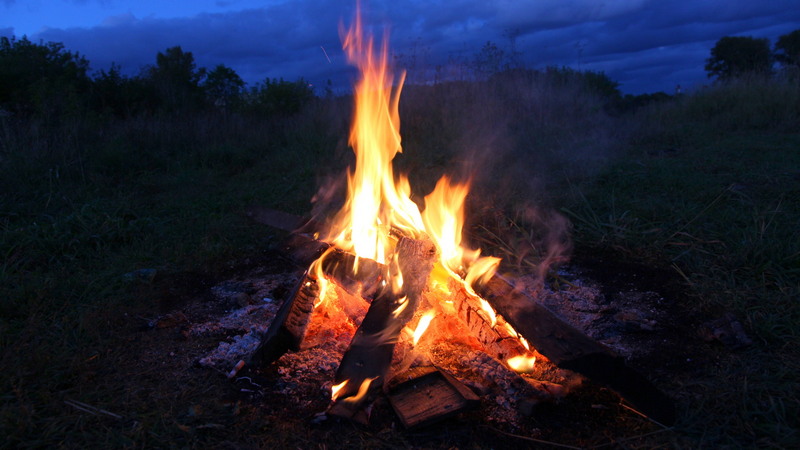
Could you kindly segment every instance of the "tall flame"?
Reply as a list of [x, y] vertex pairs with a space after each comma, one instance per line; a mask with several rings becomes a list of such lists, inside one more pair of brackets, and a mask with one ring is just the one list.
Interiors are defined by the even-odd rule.
[[480, 251], [462, 248], [461, 241], [464, 201], [469, 189], [468, 183], [452, 183], [446, 176], [439, 180], [434, 191], [425, 197], [425, 211], [421, 213], [416, 203], [411, 200], [411, 188], [407, 177], [394, 174], [392, 161], [397, 154], [402, 152], [400, 130], [399, 101], [405, 77], [402, 71], [396, 81], [388, 62], [388, 39], [384, 38], [378, 52], [372, 36], [363, 34], [360, 12], [357, 8], [354, 24], [344, 35], [344, 48], [349, 60], [360, 69], [361, 77], [354, 86], [355, 112], [349, 140], [356, 157], [355, 167], [348, 175], [348, 194], [346, 203], [333, 220], [328, 238], [337, 246], [354, 253], [359, 257], [372, 259], [380, 263], [388, 263], [395, 242], [392, 229], [412, 237], [429, 236], [439, 248], [443, 265], [459, 278], [476, 279], [481, 275], [470, 273], [477, 268], [481, 274], [493, 272], [499, 260], [480, 258]]
[[396, 154], [402, 151], [399, 130], [399, 100], [404, 80], [404, 73], [400, 76], [397, 85], [393, 86], [394, 77], [388, 66], [388, 43], [384, 40], [380, 53], [375, 53], [373, 37], [363, 35], [360, 14], [356, 13], [356, 22], [344, 37], [344, 48], [350, 61], [358, 67], [362, 76], [355, 86], [355, 114], [349, 140], [356, 156], [355, 169], [348, 175], [348, 200], [337, 216], [334, 228], [334, 244], [352, 251], [358, 256], [385, 263], [392, 244], [389, 231], [393, 226], [414, 237], [424, 228], [418, 207], [410, 198], [411, 190], [408, 180], [402, 176], [395, 180], [392, 161]]

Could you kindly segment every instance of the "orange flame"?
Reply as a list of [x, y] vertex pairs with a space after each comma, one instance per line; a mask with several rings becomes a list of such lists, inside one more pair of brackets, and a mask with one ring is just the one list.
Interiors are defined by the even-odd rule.
[[[395, 175], [392, 160], [402, 151], [400, 131], [399, 101], [406, 74], [402, 72], [396, 78], [389, 65], [387, 36], [377, 50], [372, 36], [363, 33], [360, 10], [357, 6], [355, 22], [343, 35], [343, 45], [349, 61], [358, 67], [361, 74], [354, 91], [355, 111], [348, 141], [355, 154], [355, 164], [348, 174], [348, 197], [342, 208], [335, 216], [324, 239], [357, 256], [354, 271], [358, 270], [358, 258], [367, 258], [383, 264], [398, 266], [394, 250], [398, 233], [414, 238], [429, 237], [437, 246], [441, 259], [431, 275], [431, 283], [445, 292], [449, 291], [447, 279], [452, 278], [463, 284], [469, 294], [480, 299], [481, 311], [493, 327], [498, 326], [498, 316], [488, 302], [475, 293], [472, 287], [487, 280], [497, 271], [501, 259], [481, 256], [479, 250], [470, 249], [462, 243], [465, 200], [469, 191], [469, 182], [458, 183], [445, 176], [438, 181], [433, 191], [423, 198], [425, 206], [423, 212], [411, 198], [411, 187], [406, 175]], [[528, 354], [507, 359], [508, 367], [521, 372], [532, 372], [536, 358]], [[432, 310], [421, 317], [413, 334], [413, 344], [417, 344], [435, 316]], [[402, 294], [403, 276], [398, 269], [381, 281], [395, 293]], [[368, 378], [361, 383], [356, 394], [343, 401], [358, 401], [366, 395], [374, 378]], [[316, 262], [312, 272], [317, 276], [323, 302], [328, 283]], [[393, 315], [397, 318], [410, 304], [404, 295], [397, 300]], [[529, 352], [530, 346], [509, 324], [502, 320], [508, 335], [516, 337]], [[332, 387], [332, 399], [336, 400], [347, 382]]]
[[343, 402], [350, 403], [354, 403], [359, 402], [362, 398], [366, 396], [369, 390], [371, 384], [377, 377], [371, 378], [366, 378], [361, 384], [356, 394], [352, 396], [343, 399]]
[[411, 190], [407, 178], [401, 177], [395, 182], [392, 161], [396, 154], [402, 151], [399, 130], [399, 98], [404, 80], [404, 73], [400, 77], [395, 87], [388, 63], [388, 47], [385, 39], [380, 52], [376, 54], [372, 37], [363, 37], [360, 15], [357, 11], [355, 23], [345, 36], [344, 47], [349, 60], [359, 67], [362, 77], [355, 86], [355, 114], [349, 141], [356, 155], [355, 169], [348, 176], [348, 200], [337, 216], [333, 230], [334, 244], [351, 251], [358, 255], [384, 264], [393, 244], [389, 231], [394, 226], [414, 237], [419, 230], [424, 229], [418, 208], [410, 198]]

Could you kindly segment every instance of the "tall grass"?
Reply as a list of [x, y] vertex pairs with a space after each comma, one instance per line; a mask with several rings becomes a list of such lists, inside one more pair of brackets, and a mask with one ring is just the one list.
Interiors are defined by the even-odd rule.
[[671, 102], [654, 104], [638, 113], [641, 119], [636, 121], [637, 126], [634, 144], [641, 145], [670, 146], [676, 148], [699, 143], [708, 143], [734, 133], [745, 131], [753, 132], [757, 131], [787, 133], [796, 132], [800, 123], [800, 85], [795, 78], [786, 77], [774, 78], [753, 76], [733, 79], [727, 82], [701, 88], [691, 94], [680, 96]]

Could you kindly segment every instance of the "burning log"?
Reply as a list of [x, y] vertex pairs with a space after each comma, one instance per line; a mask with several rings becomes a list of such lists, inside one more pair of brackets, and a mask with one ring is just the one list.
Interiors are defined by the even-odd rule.
[[483, 346], [485, 350], [495, 358], [506, 362], [511, 358], [520, 358], [533, 357], [533, 352], [523, 344], [514, 330], [509, 326], [502, 316], [496, 315], [490, 306], [483, 299], [472, 293], [467, 291], [463, 283], [448, 276], [446, 286], [442, 289], [435, 289], [425, 294], [429, 304], [435, 305], [452, 305], [456, 315], [469, 330], [471, 335], [475, 337]]
[[[342, 359], [334, 381], [339, 390], [334, 394], [336, 402], [330, 412], [335, 415], [351, 417], [358, 411], [368, 391], [373, 391], [382, 385], [391, 363], [395, 344], [402, 329], [412, 317], [421, 299], [436, 257], [436, 246], [428, 239], [420, 240], [402, 237], [396, 247], [396, 259], [389, 267], [389, 278], [373, 301]], [[401, 283], [395, 283], [396, 277], [401, 277]]]
[[[478, 295], [485, 300], [539, 353], [543, 355], [559, 367], [574, 371], [594, 381], [610, 387], [648, 416], [666, 425], [674, 423], [676, 413], [672, 400], [660, 391], [641, 375], [626, 365], [623, 359], [609, 349], [563, 321], [547, 308], [514, 287], [512, 282], [503, 276], [495, 275], [484, 285], [475, 287]], [[463, 285], [448, 280], [447, 284], [455, 308], [460, 317], [494, 356], [518, 354], [520, 344], [499, 334], [496, 327], [487, 326], [485, 314], [480, 313], [483, 309], [473, 301], [475, 297], [467, 292]], [[314, 261], [307, 255], [315, 253], [297, 249], [319, 248], [327, 245], [304, 235], [295, 235], [284, 247], [285, 251], [295, 257], [299, 263]], [[344, 271], [338, 274], [331, 273], [331, 279], [339, 281], [353, 276]], [[440, 296], [439, 292], [427, 295]], [[279, 321], [277, 316], [273, 326]]]

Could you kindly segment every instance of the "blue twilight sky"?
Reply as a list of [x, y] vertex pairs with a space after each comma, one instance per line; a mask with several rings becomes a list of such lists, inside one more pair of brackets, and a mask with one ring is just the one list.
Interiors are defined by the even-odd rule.
[[[488, 40], [508, 52], [512, 47], [510, 33], [516, 36], [512, 44], [527, 67], [568, 66], [578, 69], [602, 71], [621, 84], [622, 92], [635, 94], [658, 91], [673, 92], [677, 83], [688, 89], [708, 82], [703, 66], [715, 41], [724, 36], [750, 36], [769, 39], [772, 46], [779, 36], [800, 28], [800, 0], [363, 0], [365, 20], [380, 34], [387, 25], [390, 31], [390, 47], [394, 53], [401, 54], [412, 81], [428, 78], [437, 66], [452, 74], [461, 61], [470, 60]], [[78, 51], [90, 61], [93, 70], [108, 69], [114, 61], [128, 74], [136, 74], [145, 65], [154, 63], [156, 53], [177, 45], [193, 53], [198, 65], [210, 68], [221, 63], [233, 68], [249, 84], [268, 78], [295, 79], [301, 76], [320, 87], [330, 78], [338, 90], [349, 87], [353, 76], [341, 49], [339, 23], [350, 24], [356, 0], [0, 0], [0, 36], [27, 36], [31, 41], [60, 41], [71, 51]]]

